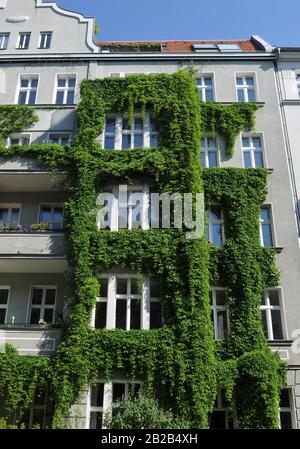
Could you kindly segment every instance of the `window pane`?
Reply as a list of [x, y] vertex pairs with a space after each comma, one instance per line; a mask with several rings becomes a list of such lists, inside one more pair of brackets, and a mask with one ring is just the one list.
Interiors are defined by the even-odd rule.
[[100, 297], [103, 298], [107, 298], [108, 290], [108, 279], [101, 279], [100, 282], [101, 286], [100, 284]]
[[40, 309], [38, 308], [32, 308], [31, 313], [30, 320], [30, 324], [38, 324], [38, 323], [40, 319]]
[[21, 104], [26, 104], [27, 94], [27, 92], [20, 92], [19, 94], [19, 98], [18, 103]]
[[134, 148], [142, 147], [144, 144], [143, 134], [135, 134], [134, 137]]
[[268, 339], [269, 338], [268, 333], [267, 318], [266, 314], [266, 310], [262, 310], [262, 324], [265, 336]]
[[225, 336], [227, 332], [227, 314], [225, 310], [218, 310], [217, 313], [217, 319], [218, 333], [218, 337], [219, 339], [223, 339]]
[[274, 290], [269, 290], [268, 293], [270, 304], [270, 305], [275, 306], [280, 306], [279, 295], [278, 291]]
[[43, 293], [43, 289], [38, 289], [34, 288], [32, 294], [32, 304], [35, 305], [41, 305], [42, 303]]
[[249, 148], [250, 146], [250, 142], [249, 138], [243, 137], [242, 140], [242, 146], [245, 148]]
[[239, 89], [238, 90], [238, 102], [244, 102], [245, 100], [244, 95], [244, 91]]
[[131, 299], [131, 311], [130, 328], [133, 329], [140, 329], [141, 327], [141, 300], [139, 299]]
[[255, 166], [257, 168], [262, 168], [264, 167], [263, 160], [262, 152], [260, 151], [256, 151], [254, 152]]
[[53, 222], [56, 223], [62, 223], [63, 221], [63, 208], [61, 207], [54, 207], [53, 218]]
[[71, 90], [69, 90], [67, 94], [67, 104], [74, 104], [75, 100], [75, 91]]
[[40, 218], [39, 221], [42, 222], [50, 223], [52, 220], [51, 215], [51, 207], [42, 207], [41, 210], [40, 214]]
[[25, 88], [29, 86], [29, 79], [21, 79], [21, 83], [20, 86]]
[[56, 97], [56, 104], [63, 104], [64, 102], [64, 92], [62, 91], [58, 91]]
[[116, 125], [116, 120], [115, 118], [111, 118], [107, 117], [106, 120], [105, 131], [111, 133], [115, 133]]
[[46, 400], [46, 396], [47, 392], [46, 388], [41, 386], [38, 386], [35, 391], [34, 399], [33, 401], [33, 405], [45, 405]]
[[115, 149], [115, 137], [113, 136], [105, 136], [104, 149], [112, 150]]
[[271, 313], [272, 318], [273, 336], [274, 339], [279, 339], [277, 340], [283, 339], [282, 321], [281, 318], [281, 311], [279, 310], [272, 310]]
[[131, 128], [131, 124], [128, 119], [124, 118], [123, 117], [122, 126], [123, 130], [130, 130]]
[[217, 167], [217, 153], [212, 151], [209, 151], [208, 153], [209, 167], [212, 168]]
[[261, 139], [258, 137], [254, 137], [252, 138], [253, 146], [256, 148], [260, 148], [261, 146]]
[[36, 101], [36, 91], [34, 90], [35, 91], [30, 91], [28, 103], [30, 105], [34, 105]]
[[44, 313], [44, 321], [47, 323], [52, 323], [54, 320], [54, 311], [51, 307], [51, 309], [45, 308]]
[[151, 301], [150, 304], [150, 329], [153, 329], [160, 328], [162, 324], [162, 307], [161, 302], [155, 302]]
[[137, 130], [143, 130], [143, 122], [142, 118], [135, 118], [134, 121], [134, 129]]
[[116, 304], [116, 328], [118, 329], [122, 329], [126, 330], [126, 325], [127, 319], [126, 321], [127, 307], [127, 300], [125, 299], [117, 299]]
[[262, 224], [262, 225], [263, 243], [264, 247], [273, 247], [273, 243], [272, 236], [271, 228], [270, 224]]
[[212, 79], [210, 78], [204, 78], [204, 82], [205, 86], [212, 86]]
[[243, 79], [244, 78], [238, 77], [236, 81], [237, 83], [237, 85], [243, 85]]
[[43, 428], [44, 426], [44, 422], [45, 410], [43, 409], [34, 409], [32, 412], [32, 427], [36, 426], [39, 428]]
[[91, 412], [90, 415], [90, 429], [102, 429], [102, 420], [103, 416], [102, 412]]
[[158, 281], [152, 280], [150, 282], [150, 297], [153, 298], [160, 298], [161, 294], [161, 287]]
[[95, 383], [97, 384], [92, 384], [91, 389], [91, 406], [94, 407], [103, 407], [104, 389], [104, 383]]
[[55, 305], [56, 294], [56, 290], [54, 289], [47, 289], [46, 292], [46, 297], [45, 304], [48, 305]]
[[95, 319], [95, 328], [98, 329], [102, 329], [106, 328], [107, 314], [107, 302], [97, 302], [96, 306]]
[[291, 413], [289, 412], [280, 412], [280, 417], [281, 429], [291, 429], [293, 428], [292, 425]]
[[0, 291], [0, 304], [2, 305], [6, 305], [8, 301], [8, 297], [9, 291], [10, 290], [2, 289]]
[[248, 98], [249, 102], [254, 102], [256, 101], [255, 92], [253, 89], [248, 89]]
[[0, 308], [0, 324], [4, 324], [5, 323], [6, 313], [6, 309], [2, 308]]
[[123, 383], [113, 383], [113, 403], [115, 403], [117, 401], [122, 399], [125, 395], [125, 384]]
[[203, 168], [207, 168], [206, 165], [206, 161], [205, 152], [203, 151], [201, 151], [201, 167]]
[[215, 206], [211, 207], [209, 211], [211, 219], [212, 220], [221, 220], [221, 209], [218, 207], [213, 207]]
[[0, 221], [4, 223], [7, 222], [8, 222], [9, 212], [10, 211], [6, 208], [2, 208], [1, 210], [0, 208]]
[[243, 154], [244, 164], [244, 168], [252, 168], [251, 154], [250, 151], [244, 151]]
[[37, 88], [38, 86], [38, 79], [36, 78], [34, 79], [32, 79], [31, 82], [31, 87], [33, 88]]
[[285, 388], [281, 390], [280, 399], [280, 407], [285, 408], [290, 408], [290, 400], [289, 389]]
[[123, 294], [127, 295], [127, 279], [117, 279], [117, 294]]
[[261, 209], [261, 219], [264, 221], [269, 221], [270, 219], [270, 213], [269, 209], [265, 207]]
[[153, 148], [157, 148], [158, 144], [158, 136], [155, 134], [151, 134], [150, 137], [150, 147]]
[[213, 232], [213, 243], [217, 246], [222, 246], [222, 225], [220, 224], [213, 224], [212, 228]]
[[124, 135], [123, 133], [122, 138], [122, 149], [126, 149], [131, 148], [131, 135]]
[[213, 99], [213, 91], [209, 89], [210, 90], [206, 90], [206, 101], [213, 101], [214, 97]]
[[133, 279], [135, 278], [131, 279], [131, 292], [129, 292], [133, 295], [137, 295], [138, 293], [138, 284], [137, 279]]
[[58, 87], [66, 87], [67, 80], [64, 78], [58, 78]]
[[254, 81], [252, 77], [247, 77], [246, 80], [246, 84], [250, 86], [254, 86]]
[[69, 78], [68, 86], [71, 88], [74, 88], [76, 84], [76, 78]]
[[226, 292], [223, 290], [217, 290], [215, 291], [216, 297], [216, 304], [219, 306], [225, 306], [226, 302]]

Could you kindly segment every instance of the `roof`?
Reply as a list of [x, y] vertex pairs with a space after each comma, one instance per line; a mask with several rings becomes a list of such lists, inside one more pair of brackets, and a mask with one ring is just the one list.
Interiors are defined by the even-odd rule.
[[161, 51], [165, 53], [175, 53], [194, 52], [193, 44], [239, 44], [241, 48], [244, 52], [253, 52], [264, 51], [257, 45], [256, 47], [252, 40], [175, 40], [173, 41], [116, 41], [98, 42], [97, 44], [102, 47], [109, 47], [148, 46], [161, 46]]

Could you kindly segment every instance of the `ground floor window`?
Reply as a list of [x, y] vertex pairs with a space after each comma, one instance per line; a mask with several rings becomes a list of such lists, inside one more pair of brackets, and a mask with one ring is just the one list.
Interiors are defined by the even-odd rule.
[[123, 398], [128, 398], [129, 396], [136, 396], [142, 390], [142, 383], [138, 381], [133, 382], [121, 380], [115, 380], [110, 382], [106, 382], [99, 380], [91, 384], [89, 388], [87, 404], [88, 409], [87, 418], [87, 423], [86, 427], [92, 429], [100, 429], [104, 427], [104, 422], [106, 414], [113, 414], [117, 402]]
[[280, 419], [280, 423], [281, 429], [290, 429], [294, 428], [294, 421], [293, 398], [293, 392], [291, 388], [286, 388], [281, 391], [281, 393], [279, 407]]
[[35, 390], [33, 400], [31, 407], [25, 410], [26, 411], [17, 410], [15, 414], [14, 420], [14, 424], [20, 428], [33, 429], [41, 429], [50, 428], [52, 423], [53, 409], [53, 401], [49, 392], [49, 389], [45, 386], [38, 386]]
[[220, 388], [218, 391], [213, 411], [210, 416], [209, 421], [209, 427], [212, 429], [232, 429], [235, 427], [234, 422], [234, 413], [227, 400], [225, 394], [226, 390], [224, 388]]

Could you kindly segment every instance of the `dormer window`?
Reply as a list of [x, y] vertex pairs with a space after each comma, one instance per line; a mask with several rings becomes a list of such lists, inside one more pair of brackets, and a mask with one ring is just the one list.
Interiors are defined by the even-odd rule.
[[52, 36], [52, 32], [41, 32], [40, 35], [39, 48], [42, 49], [49, 49], [51, 45]]
[[29, 48], [31, 33], [20, 33], [19, 35], [19, 39], [17, 48], [20, 49], [27, 49]]

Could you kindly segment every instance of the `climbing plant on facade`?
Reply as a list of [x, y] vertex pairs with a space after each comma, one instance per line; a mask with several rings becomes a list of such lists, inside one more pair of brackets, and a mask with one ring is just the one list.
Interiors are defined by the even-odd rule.
[[[253, 128], [256, 104], [221, 105], [216, 103], [200, 103], [192, 72], [182, 70], [172, 75], [137, 75], [118, 79], [112, 78], [83, 81], [81, 87], [81, 101], [77, 111], [78, 135], [68, 147], [53, 145], [16, 146], [0, 150], [2, 157], [20, 156], [37, 159], [52, 170], [65, 172], [70, 196], [65, 206], [69, 264], [68, 299], [71, 311], [63, 338], [55, 357], [45, 359], [41, 367], [32, 359], [19, 356], [14, 353], [0, 354], [0, 385], [8, 392], [7, 407], [26, 407], [28, 403], [20, 389], [15, 389], [12, 377], [12, 366], [21, 368], [24, 358], [34, 372], [39, 371], [52, 386], [55, 399], [54, 427], [64, 427], [70, 406], [78, 400], [90, 381], [100, 375], [109, 380], [117, 369], [134, 379], [143, 379], [150, 393], [156, 391], [162, 404], [171, 407], [176, 416], [196, 427], [207, 427], [209, 415], [213, 408], [218, 386], [225, 386], [228, 399], [238, 408], [239, 427], [278, 427], [277, 407], [280, 389], [284, 382], [284, 369], [278, 357], [269, 350], [262, 330], [259, 306], [263, 289], [278, 285], [278, 278], [273, 251], [261, 248], [259, 238], [259, 211], [266, 194], [267, 172], [263, 170], [244, 169], [199, 169], [200, 138], [203, 131], [211, 130], [221, 133], [226, 140], [227, 153], [231, 156], [237, 134], [246, 127]], [[224, 209], [226, 241], [222, 249], [209, 245], [204, 236], [198, 240], [186, 240], [185, 230], [123, 230], [113, 233], [96, 227], [96, 197], [113, 183], [133, 184], [145, 178], [155, 192], [205, 193], [206, 205], [220, 203]], [[155, 330], [92, 330], [89, 324], [100, 286], [99, 274], [108, 271], [115, 266], [160, 279], [165, 318], [163, 327]], [[159, 135], [159, 147], [155, 149], [143, 148], [124, 151], [106, 151], [96, 140], [103, 130], [105, 113], [117, 112], [128, 115], [130, 121], [136, 109], [141, 112], [151, 111], [157, 124]], [[226, 286], [230, 318], [230, 332], [223, 342], [215, 342], [210, 313], [209, 286]], [[262, 392], [260, 399], [255, 402], [250, 400], [256, 390]], [[28, 399], [30, 392], [24, 382], [23, 387]]]

